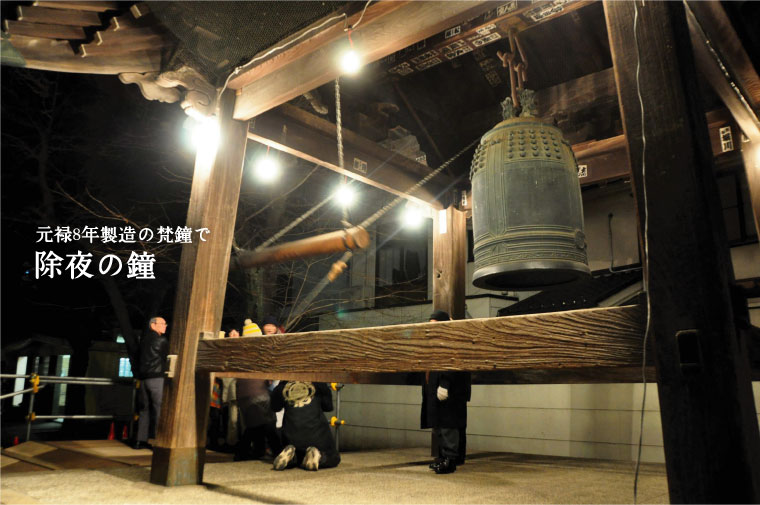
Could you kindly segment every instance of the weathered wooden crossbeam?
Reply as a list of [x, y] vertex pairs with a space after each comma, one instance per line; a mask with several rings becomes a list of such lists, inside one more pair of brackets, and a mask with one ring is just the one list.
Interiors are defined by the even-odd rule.
[[[198, 371], [217, 372], [221, 375], [346, 382], [351, 383], [404, 383], [399, 372], [422, 372], [430, 370], [466, 370], [474, 372], [512, 371], [512, 380], [483, 374], [486, 383], [524, 382], [519, 375], [538, 377], [536, 370], [558, 370], [567, 382], [578, 382], [567, 377], [574, 370], [587, 377], [590, 369], [638, 368], [640, 376], [644, 327], [643, 310], [637, 305], [518, 316], [299, 333], [260, 337], [204, 340], [199, 343], [196, 365]], [[630, 378], [624, 382], [635, 380], [634, 372], [626, 372]], [[542, 382], [555, 382], [546, 377]]]
[[[621, 367], [596, 367], [580, 368], [511, 370], [491, 372], [472, 372], [471, 377], [474, 385], [554, 384], [642, 383], [642, 370], [640, 362], [637, 366]], [[288, 380], [296, 380], [318, 382], [335, 382], [347, 384], [370, 384], [420, 386], [425, 373], [419, 372], [375, 373], [369, 372], [343, 373], [307, 373], [287, 374]], [[272, 379], [272, 374], [263, 372], [223, 372], [214, 374], [218, 377], [255, 378]], [[646, 367], [646, 381], [652, 383], [656, 381], [654, 365]]]

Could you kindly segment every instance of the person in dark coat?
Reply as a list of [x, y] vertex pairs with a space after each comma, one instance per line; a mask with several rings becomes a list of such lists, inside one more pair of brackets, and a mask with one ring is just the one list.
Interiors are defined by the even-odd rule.
[[315, 471], [321, 468], [336, 467], [341, 460], [328, 422], [323, 412], [331, 411], [333, 407], [332, 396], [328, 384], [296, 381], [281, 381], [273, 390], [271, 400], [271, 409], [276, 412], [284, 407], [283, 432], [289, 443], [275, 459], [273, 465], [275, 470], [283, 470], [298, 465], [307, 470]]
[[253, 459], [259, 459], [265, 456], [267, 442], [274, 456], [282, 450], [275, 426], [275, 415], [270, 408], [270, 392], [268, 388], [270, 381], [261, 379], [238, 379], [236, 385], [237, 389], [236, 393], [239, 407], [244, 426], [244, 431], [236, 447], [234, 461]]
[[141, 379], [141, 386], [139, 391], [142, 407], [139, 414], [137, 437], [132, 447], [136, 449], [150, 448], [148, 441], [149, 436], [155, 436], [160, 413], [169, 344], [168, 339], [165, 335], [167, 327], [166, 321], [161, 317], [152, 317], [149, 323], [149, 329], [140, 341], [137, 378]]
[[[429, 467], [438, 474], [452, 473], [456, 470], [456, 466], [464, 463], [466, 446], [467, 404], [471, 396], [471, 378], [469, 372], [427, 372], [423, 383], [422, 394], [421, 429], [432, 428], [438, 444], [439, 456]], [[430, 322], [445, 321], [451, 320], [448, 313], [437, 309], [430, 316]]]

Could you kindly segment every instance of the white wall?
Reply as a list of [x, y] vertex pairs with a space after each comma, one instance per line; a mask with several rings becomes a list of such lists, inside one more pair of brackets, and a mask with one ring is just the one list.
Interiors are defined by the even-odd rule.
[[[377, 309], [343, 311], [336, 314], [326, 314], [320, 316], [320, 330], [334, 329], [355, 328], [426, 322], [432, 310], [432, 302], [417, 304]], [[496, 317], [498, 310], [517, 302], [513, 300], [506, 300], [494, 297], [480, 297], [476, 298], [467, 298], [466, 303], [466, 311], [470, 318], [477, 318]]]
[[[570, 385], [473, 385], [472, 401], [468, 404], [468, 453], [495, 451], [635, 461], [637, 449], [644, 384]], [[429, 446], [431, 432], [419, 429], [421, 392], [418, 386], [347, 385], [341, 390], [341, 417], [347, 424], [341, 427], [340, 450], [359, 450], [380, 448]], [[642, 462], [665, 462], [656, 384], [648, 384], [644, 421]], [[760, 405], [760, 382], [753, 384], [755, 406]]]
[[[588, 247], [587, 251], [590, 269], [594, 271], [609, 268], [613, 260], [615, 267], [639, 263], [637, 224], [633, 198], [630, 192], [630, 184], [619, 183], [613, 186], [590, 189], [583, 193], [584, 201], [584, 224]], [[610, 251], [610, 214], [612, 214], [611, 220], [613, 253], [611, 258]]]

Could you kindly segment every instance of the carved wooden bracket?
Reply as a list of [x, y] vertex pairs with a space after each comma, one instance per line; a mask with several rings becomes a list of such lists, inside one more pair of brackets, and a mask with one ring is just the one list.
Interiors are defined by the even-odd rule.
[[180, 105], [187, 114], [192, 116], [197, 115], [207, 116], [213, 114], [215, 108], [216, 94], [216, 88], [210, 84], [192, 67], [184, 66], [176, 70], [164, 72], [134, 73], [125, 73], [119, 74], [120, 81], [126, 84], [134, 83], [138, 85], [144, 97], [150, 100], [156, 100], [169, 103], [180, 101]]

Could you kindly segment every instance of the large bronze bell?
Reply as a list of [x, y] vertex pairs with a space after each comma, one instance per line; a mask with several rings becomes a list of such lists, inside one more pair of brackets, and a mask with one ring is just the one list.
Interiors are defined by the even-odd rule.
[[524, 290], [541, 289], [575, 280], [590, 273], [587, 260], [581, 193], [574, 154], [559, 129], [531, 116], [531, 109], [524, 105], [521, 117], [514, 117], [510, 98], [503, 103], [505, 119], [485, 134], [476, 150], [471, 168], [475, 270], [472, 284], [481, 288], [496, 290]]

